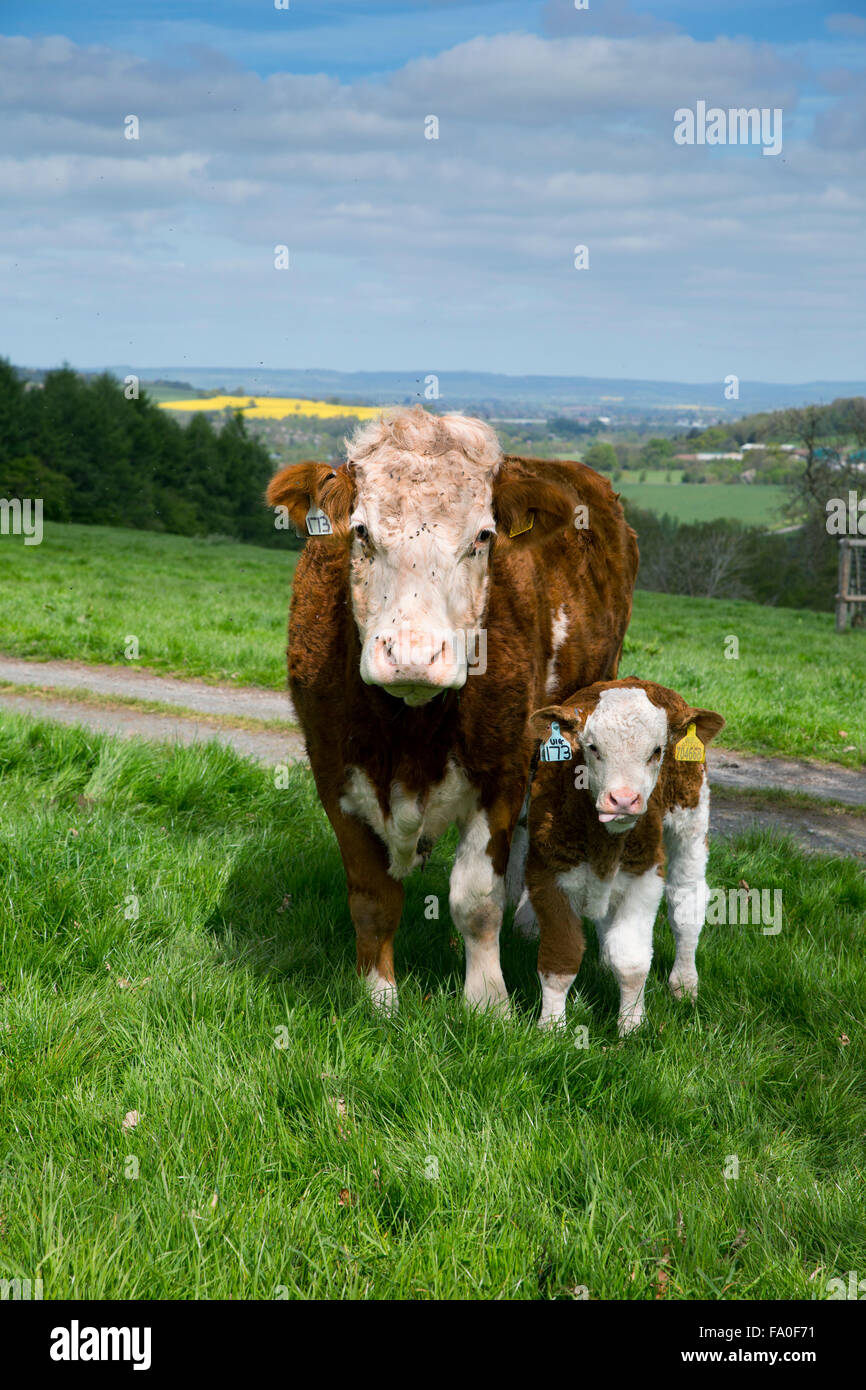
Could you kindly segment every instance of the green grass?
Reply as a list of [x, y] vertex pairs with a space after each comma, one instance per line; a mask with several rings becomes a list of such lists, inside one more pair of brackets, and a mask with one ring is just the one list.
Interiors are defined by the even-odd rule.
[[[165, 673], [285, 688], [285, 640], [290, 582], [299, 553], [114, 528], [46, 524], [43, 545], [27, 547], [16, 537], [0, 537], [0, 651], [33, 658], [56, 658], [152, 667]], [[138, 637], [140, 661], [125, 661], [124, 652], [128, 636]]]
[[[42, 547], [24, 547], [18, 538], [0, 538], [0, 651], [35, 658], [56, 657], [150, 667], [175, 674], [285, 688], [285, 633], [290, 581], [298, 553], [104, 528], [47, 525]], [[833, 615], [765, 607], [745, 602], [693, 599], [638, 591], [621, 670], [677, 688], [693, 702], [719, 710], [729, 722], [718, 741], [721, 746], [862, 765], [866, 751], [866, 632], [835, 633]], [[131, 633], [139, 638], [140, 662], [124, 662], [124, 640]], [[729, 635], [739, 640], [739, 659], [724, 657]]]
[[624, 498], [636, 507], [661, 515], [667, 514], [684, 523], [713, 521], [720, 519], [734, 519], [748, 524], [773, 528], [783, 524], [782, 509], [788, 497], [788, 490], [778, 485], [733, 483], [684, 484], [628, 481], [624, 479], [615, 485]]
[[[275, 791], [267, 774], [216, 746], [169, 750], [7, 716], [0, 723], [0, 1278], [42, 1278], [45, 1298], [245, 1297], [570, 1299], [582, 1287], [594, 1298], [653, 1299], [664, 1273], [668, 1299], [823, 1298], [829, 1278], [866, 1265], [863, 1187], [864, 1080], [862, 927], [866, 881], [851, 862], [802, 858], [790, 844], [755, 835], [711, 849], [711, 883], [781, 888], [785, 923], [778, 937], [747, 927], [707, 927], [700, 950], [701, 996], [696, 1009], [673, 1002], [664, 983], [673, 958], [669, 931], [659, 923], [645, 1030], [618, 1046], [615, 990], [591, 945], [565, 1036], [538, 1034], [534, 945], [506, 936], [503, 956], [517, 1015], [511, 1024], [465, 1013], [459, 998], [463, 962], [447, 917], [447, 841], [411, 881], [397, 950], [402, 1012], [394, 1023], [375, 1019], [359, 996], [341, 866], [308, 773], [296, 770], [287, 790]], [[438, 923], [423, 918], [428, 894], [443, 905]], [[588, 1026], [588, 1047], [575, 1047], [574, 1024]]]

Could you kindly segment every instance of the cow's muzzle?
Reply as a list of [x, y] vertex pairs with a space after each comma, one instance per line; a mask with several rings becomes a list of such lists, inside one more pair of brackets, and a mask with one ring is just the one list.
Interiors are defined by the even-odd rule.
[[411, 706], [424, 704], [446, 689], [461, 688], [465, 682], [467, 671], [465, 655], [451, 633], [401, 629], [377, 633], [364, 646], [361, 664], [361, 677], [367, 684], [375, 684]]

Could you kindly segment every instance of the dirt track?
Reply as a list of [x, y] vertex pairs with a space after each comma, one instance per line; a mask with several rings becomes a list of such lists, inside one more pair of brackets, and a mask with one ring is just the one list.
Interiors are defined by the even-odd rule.
[[[43, 662], [0, 656], [0, 684], [23, 687], [0, 694], [0, 708], [69, 724], [81, 724], [103, 733], [186, 743], [215, 739], [268, 766], [304, 758], [303, 739], [298, 730], [255, 727], [255, 722], [295, 719], [287, 694], [267, 690], [167, 677], [149, 670], [60, 661]], [[784, 758], [761, 758], [732, 751], [710, 749], [710, 776], [713, 787], [712, 828], [716, 834], [730, 835], [753, 824], [780, 829], [809, 849], [866, 858], [866, 818], [841, 811], [756, 798], [743, 799], [731, 793], [777, 791], [803, 793], [814, 799], [832, 801], [855, 807], [866, 806], [866, 774], [854, 770]], [[158, 702], [167, 708], [155, 711], [122, 704], [123, 699]], [[234, 727], [227, 721], [252, 722], [254, 727]]]

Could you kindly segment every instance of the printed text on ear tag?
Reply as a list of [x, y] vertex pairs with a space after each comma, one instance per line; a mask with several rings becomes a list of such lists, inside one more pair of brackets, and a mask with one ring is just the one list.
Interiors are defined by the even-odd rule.
[[519, 524], [513, 527], [509, 531], [509, 537], [512, 538], [525, 533], [531, 530], [534, 524], [534, 512], [529, 512], [528, 516], [523, 524]]
[[328, 517], [322, 510], [312, 503], [306, 515], [306, 525], [308, 534], [312, 536], [319, 536], [332, 534], [332, 528]]
[[686, 735], [675, 745], [674, 754], [676, 760], [702, 763], [705, 759], [705, 747], [702, 741], [696, 734], [696, 727], [694, 723], [689, 723]]
[[563, 762], [572, 760], [572, 751], [568, 742], [561, 736], [559, 722], [553, 721], [551, 725], [551, 733], [549, 739], [540, 746], [540, 760], [547, 762]]

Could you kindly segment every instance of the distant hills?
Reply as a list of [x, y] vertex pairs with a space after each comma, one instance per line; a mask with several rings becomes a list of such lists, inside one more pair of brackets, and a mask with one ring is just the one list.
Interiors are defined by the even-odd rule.
[[[464, 371], [440, 371], [434, 384], [429, 370], [339, 372], [326, 369], [272, 369], [231, 366], [213, 368], [171, 365], [146, 368], [135, 364], [117, 364], [85, 370], [84, 376], [105, 370], [120, 378], [134, 374], [143, 382], [212, 391], [222, 387], [230, 393], [240, 388], [242, 393], [322, 399], [357, 405], [406, 404], [418, 401], [438, 409], [471, 407], [493, 416], [540, 418], [552, 414], [591, 419], [601, 416], [617, 421], [658, 417], [668, 425], [704, 425], [749, 414], [811, 404], [828, 404], [839, 398], [866, 395], [866, 381], [814, 381], [790, 385], [740, 379], [737, 399], [726, 399], [724, 380], [699, 384], [633, 379], [504, 374]], [[45, 374], [41, 369], [19, 369], [22, 376], [38, 379]]]
[[812, 381], [796, 385], [740, 380], [738, 400], [725, 400], [723, 380], [700, 384], [631, 379], [528, 375], [522, 376], [466, 371], [442, 371], [438, 373], [438, 401], [429, 395], [431, 369], [400, 372], [340, 372], [323, 369], [269, 369], [231, 366], [215, 368], [172, 366], [144, 368], [128, 364], [105, 368], [121, 377], [134, 372], [144, 381], [166, 380], [187, 383], [198, 389], [243, 386], [245, 392], [317, 398], [337, 397], [351, 404], [374, 404], [419, 402], [445, 406], [484, 406], [492, 412], [543, 414], [547, 411], [580, 411], [620, 418], [623, 414], [656, 412], [686, 416], [693, 412], [731, 418], [748, 413], [816, 403], [829, 403], [838, 397], [866, 395], [866, 381]]

